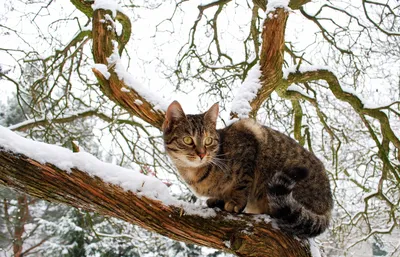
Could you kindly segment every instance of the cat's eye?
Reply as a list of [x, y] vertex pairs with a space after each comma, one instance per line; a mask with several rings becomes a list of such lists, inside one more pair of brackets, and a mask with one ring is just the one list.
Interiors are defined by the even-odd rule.
[[192, 145], [194, 143], [192, 138], [188, 136], [187, 136], [183, 138], [183, 142], [188, 145]]
[[205, 145], [211, 145], [213, 142], [213, 138], [211, 137], [206, 137], [205, 141]]

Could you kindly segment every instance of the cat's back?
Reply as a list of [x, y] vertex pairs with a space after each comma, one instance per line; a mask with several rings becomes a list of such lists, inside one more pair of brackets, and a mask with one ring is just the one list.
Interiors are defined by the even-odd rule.
[[309, 166], [319, 169], [324, 169], [321, 161], [312, 153], [307, 150], [293, 139], [280, 132], [259, 123], [252, 119], [242, 119], [223, 129], [220, 133], [222, 137], [227, 137], [224, 141], [228, 143], [232, 139], [236, 141], [248, 141], [252, 139], [254, 145], [257, 149], [258, 161], [263, 167], [269, 167], [272, 169], [280, 169], [300, 166], [309, 168]]

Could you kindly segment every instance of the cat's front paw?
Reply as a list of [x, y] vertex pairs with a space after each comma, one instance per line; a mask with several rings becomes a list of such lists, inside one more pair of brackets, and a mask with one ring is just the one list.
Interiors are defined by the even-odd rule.
[[224, 210], [224, 204], [225, 204], [224, 200], [216, 198], [211, 198], [207, 199], [206, 203], [209, 208], [214, 208], [216, 207], [222, 210]]
[[226, 202], [225, 201], [224, 209], [229, 212], [241, 213], [244, 209], [246, 205], [246, 203], [242, 204], [235, 202], [237, 201], [231, 200]]

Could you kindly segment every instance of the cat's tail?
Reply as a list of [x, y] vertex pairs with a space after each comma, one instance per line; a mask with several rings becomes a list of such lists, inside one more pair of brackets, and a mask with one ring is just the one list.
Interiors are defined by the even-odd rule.
[[308, 209], [293, 198], [292, 191], [296, 183], [304, 179], [308, 176], [308, 170], [303, 168], [295, 168], [289, 171], [276, 173], [271, 180], [268, 186], [268, 193], [270, 209], [270, 214], [277, 224], [280, 229], [292, 235], [304, 238], [314, 237], [324, 232], [329, 225], [330, 217], [330, 211], [325, 214], [318, 214]]

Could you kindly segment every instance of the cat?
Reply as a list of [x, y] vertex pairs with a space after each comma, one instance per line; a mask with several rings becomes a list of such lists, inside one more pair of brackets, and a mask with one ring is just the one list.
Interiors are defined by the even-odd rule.
[[325, 231], [329, 225], [333, 203], [329, 180], [322, 163], [315, 155], [305, 149], [293, 139], [279, 132], [258, 123], [252, 119], [242, 119], [222, 129], [216, 129], [219, 108], [218, 104], [214, 104], [206, 113], [194, 115], [186, 115], [178, 102], [174, 101], [168, 107], [162, 127], [164, 143], [166, 151], [176, 167], [180, 175], [195, 194], [200, 197], [208, 198], [206, 204], [211, 208], [218, 207], [229, 212], [239, 213], [243, 211], [255, 214], [268, 214], [274, 219], [280, 229], [290, 234], [303, 238], [314, 237]]

